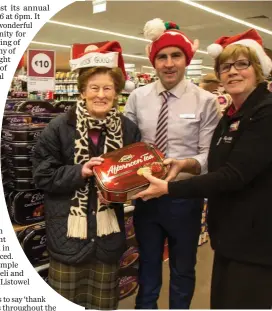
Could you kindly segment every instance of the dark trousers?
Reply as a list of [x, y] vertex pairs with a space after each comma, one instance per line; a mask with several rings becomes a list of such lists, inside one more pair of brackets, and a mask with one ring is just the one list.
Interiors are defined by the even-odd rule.
[[235, 261], [221, 256], [215, 253], [212, 278], [211, 297], [211, 309], [272, 309], [272, 266], [265, 266]]
[[158, 199], [153, 199], [146, 202], [137, 199], [134, 214], [134, 222], [136, 237], [139, 247], [140, 256], [139, 273], [139, 290], [136, 299], [136, 309], [158, 309], [157, 302], [160, 293], [162, 282], [162, 261], [165, 239], [168, 237], [170, 276], [170, 286], [169, 309], [188, 309], [192, 298], [195, 286], [195, 273], [196, 255], [201, 223], [201, 215], [204, 201], [199, 199], [195, 200], [174, 199], [164, 196]]

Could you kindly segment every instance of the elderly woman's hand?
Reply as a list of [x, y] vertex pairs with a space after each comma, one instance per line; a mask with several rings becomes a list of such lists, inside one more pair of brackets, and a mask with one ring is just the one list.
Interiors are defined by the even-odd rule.
[[144, 173], [143, 176], [147, 179], [148, 179], [150, 183], [149, 187], [145, 190], [140, 192], [132, 197], [132, 199], [142, 198], [145, 201], [150, 199], [159, 197], [168, 193], [168, 182], [164, 180], [159, 179], [155, 177], [150, 174], [146, 173]]
[[91, 176], [93, 176], [93, 169], [92, 171], [93, 166], [100, 165], [104, 160], [103, 158], [99, 157], [92, 157], [90, 160], [83, 165], [81, 173], [83, 178], [87, 178]]

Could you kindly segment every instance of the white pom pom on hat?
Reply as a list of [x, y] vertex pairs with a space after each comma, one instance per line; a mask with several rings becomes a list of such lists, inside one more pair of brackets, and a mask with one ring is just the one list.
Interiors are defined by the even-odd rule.
[[166, 30], [165, 23], [160, 18], [156, 18], [154, 19], [149, 21], [145, 24], [144, 29], [144, 36], [145, 38], [150, 40], [153, 41], [157, 40], [164, 32]]
[[134, 82], [130, 81], [131, 80], [126, 80], [125, 84], [124, 89], [126, 92], [131, 92], [135, 89], [135, 85]]
[[212, 44], [207, 47], [207, 51], [210, 56], [214, 58], [216, 58], [222, 53], [223, 49], [223, 47], [219, 44], [214, 43]]

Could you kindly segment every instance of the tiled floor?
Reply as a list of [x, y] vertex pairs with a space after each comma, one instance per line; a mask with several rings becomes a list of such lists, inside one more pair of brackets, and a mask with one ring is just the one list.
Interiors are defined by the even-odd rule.
[[[210, 247], [209, 243], [207, 243], [198, 248], [197, 260], [196, 271], [196, 278], [197, 278], [195, 291], [191, 306], [191, 309], [209, 309], [210, 284], [212, 264], [213, 258], [213, 253]], [[168, 299], [169, 273], [168, 262], [165, 262], [163, 269], [163, 284], [158, 304], [160, 309], [168, 309]], [[119, 302], [119, 309], [134, 309], [135, 294]]]

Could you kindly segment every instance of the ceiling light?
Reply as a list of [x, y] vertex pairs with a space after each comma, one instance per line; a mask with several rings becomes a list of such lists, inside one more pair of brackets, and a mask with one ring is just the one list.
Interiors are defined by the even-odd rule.
[[[71, 46], [67, 45], [63, 45], [51, 43], [45, 42], [32, 41], [29, 43], [34, 44], [38, 44], [42, 45], [51, 46], [67, 48], [69, 48], [70, 50]], [[130, 54], [126, 54], [122, 53], [123, 56], [125, 57], [136, 58], [140, 59], [149, 60], [148, 57], [134, 55]]]
[[[151, 42], [151, 40], [146, 39], [134, 36], [127, 35], [110, 31], [103, 30], [95, 28], [88, 27], [84, 26], [61, 22], [50, 20], [46, 23], [50, 23], [67, 27], [85, 30], [90, 31], [98, 32], [100, 33], [112, 35], [135, 40], [147, 42]], [[197, 50], [196, 52], [204, 54], [209, 54], [205, 51], [201, 50]]]
[[140, 59], [149, 60], [148, 57], [140, 56], [135, 55], [127, 54], [122, 53], [123, 56], [126, 57], [136, 58]]
[[260, 31], [270, 35], [272, 35], [272, 31], [258, 26], [254, 24], [247, 22], [243, 20], [239, 19], [227, 14], [221, 12], [210, 8], [193, 1], [189, 0], [179, 0], [179, 1], [189, 5], [200, 9], [213, 14], [224, 18], [235, 22]]
[[206, 51], [201, 50], [197, 50], [196, 52], [204, 54], [208, 54], [208, 52]]
[[202, 66], [202, 68], [207, 69], [214, 70], [214, 68], [209, 66]]
[[110, 31], [103, 30], [95, 28], [88, 27], [84, 26], [61, 22], [50, 20], [47, 22], [50, 23], [68, 27], [73, 28], [81, 29], [84, 30], [97, 32], [105, 34], [113, 35], [126, 38], [140, 41], [151, 42], [150, 40], [134, 36], [127, 35]]
[[70, 49], [72, 47], [68, 45], [63, 45], [50, 43], [44, 42], [32, 41], [29, 43], [33, 44], [37, 44], [51, 46], [59, 47], [68, 48]]
[[[57, 47], [66, 48], [71, 48], [71, 46], [67, 45], [63, 45], [57, 44], [46, 42], [34, 41], [29, 42], [32, 44], [37, 44], [41, 45]], [[141, 56], [130, 54], [126, 54], [122, 53], [123, 56], [126, 57], [139, 59], [148, 60], [150, 59], [147, 57]], [[214, 69], [212, 67], [202, 66], [202, 68], [210, 69]], [[146, 68], [150, 68], [154, 69], [153, 67], [149, 66], [142, 66]]]

